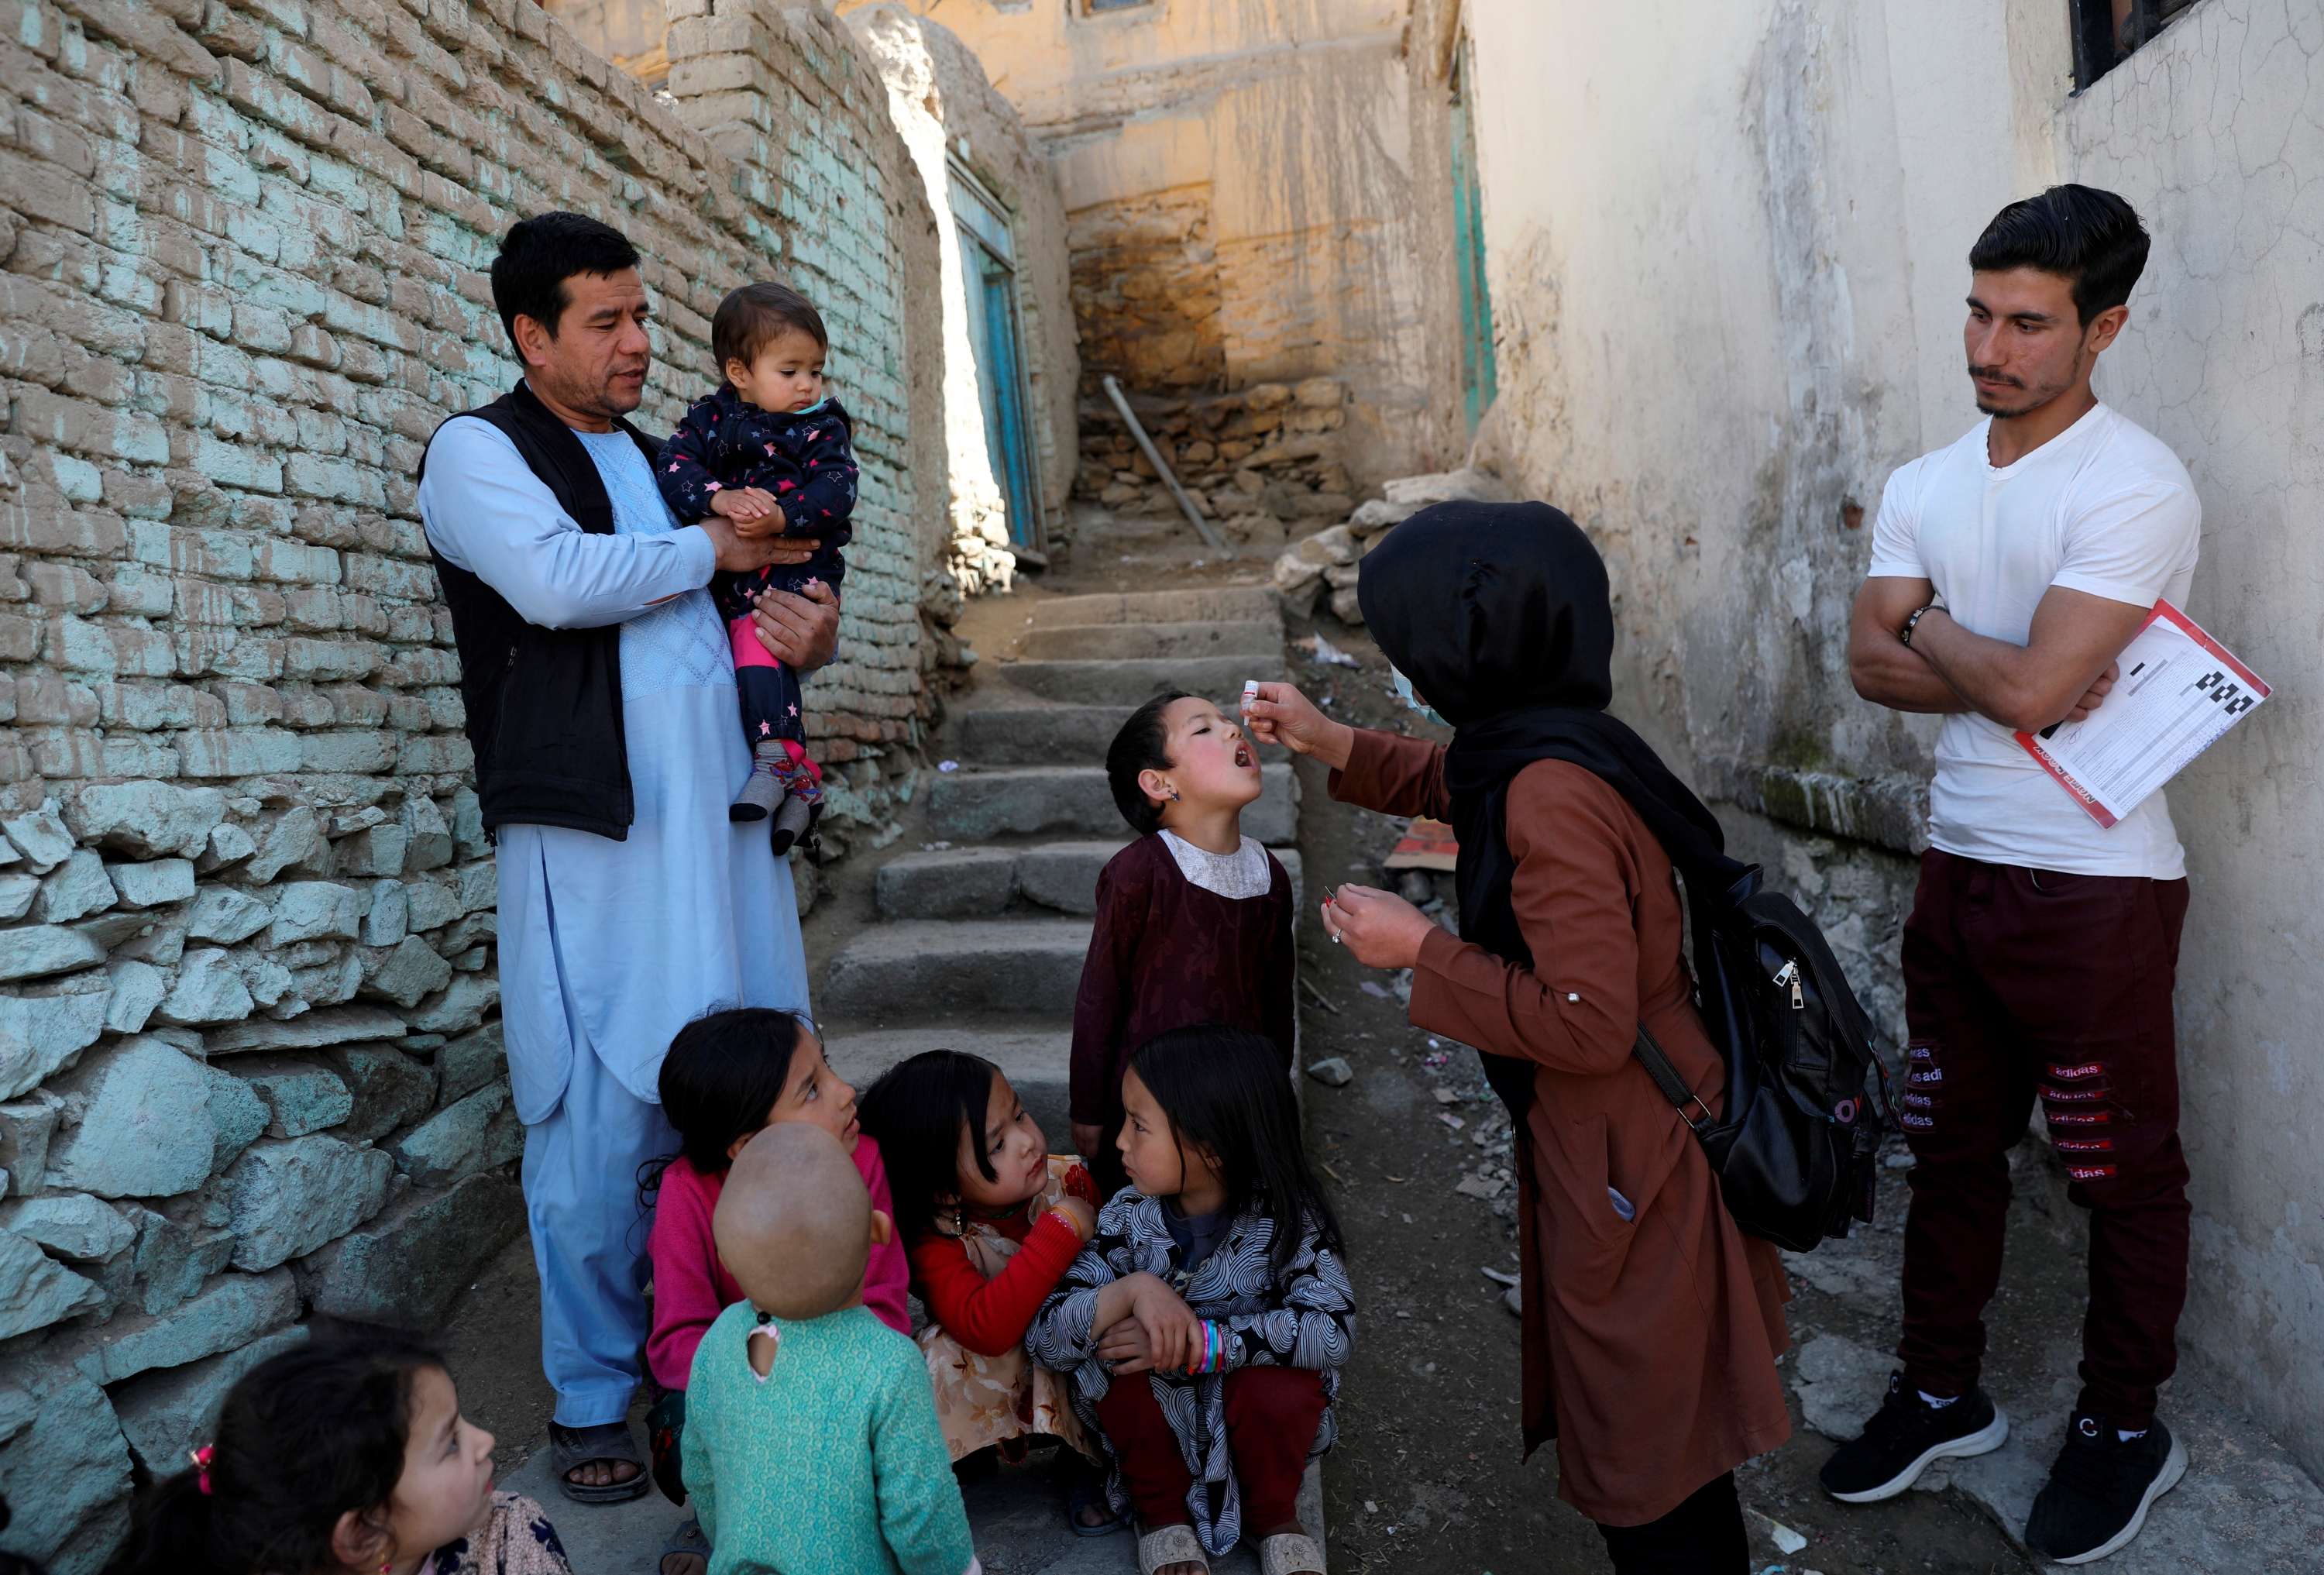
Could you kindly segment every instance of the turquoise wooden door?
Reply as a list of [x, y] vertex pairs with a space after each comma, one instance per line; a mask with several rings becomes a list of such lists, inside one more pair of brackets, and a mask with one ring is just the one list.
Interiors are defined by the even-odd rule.
[[1470, 63], [1466, 43], [1455, 59], [1452, 115], [1452, 170], [1462, 345], [1463, 404], [1467, 425], [1472, 431], [1497, 395], [1491, 309], [1486, 268], [1480, 184], [1471, 115]]
[[1028, 419], [1011, 230], [1003, 207], [973, 175], [954, 164], [949, 170], [949, 194], [962, 266], [969, 333], [991, 473], [1004, 497], [1011, 541], [1037, 551], [1043, 550], [1038, 479]]

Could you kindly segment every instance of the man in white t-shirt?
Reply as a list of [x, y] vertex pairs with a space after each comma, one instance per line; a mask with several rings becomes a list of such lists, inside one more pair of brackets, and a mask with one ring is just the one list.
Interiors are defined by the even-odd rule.
[[2115, 195], [2069, 184], [2003, 209], [1973, 248], [1965, 348], [1983, 422], [1957, 443], [1899, 467], [1887, 484], [1850, 632], [1851, 677], [1861, 696], [1895, 710], [1944, 714], [1931, 798], [1931, 838], [1904, 943], [1910, 1059], [1900, 1118], [1914, 1152], [1904, 1277], [1903, 1365], [1880, 1411], [1822, 1469], [1826, 1489], [1852, 1503], [1901, 1494], [1932, 1460], [1997, 1449], [2009, 1423], [1976, 1384], [1986, 1341], [1982, 1315], [2000, 1276], [2010, 1148], [2024, 1138], [2036, 1097], [2090, 1228], [2082, 1386], [2058, 1460], [2025, 1527], [2028, 1547], [2061, 1563], [2100, 1559], [2135, 1536], [2152, 1501], [2184, 1473], [2185, 1449], [2154, 1416], [2157, 1387], [2175, 1368], [2174, 1329], [2184, 1298], [2190, 1215], [2180, 1138], [2171, 989], [2188, 892], [2181, 848], [2162, 792], [2104, 829], [2015, 740], [2103, 705], [2120, 654], [2158, 598], [2183, 605], [2198, 556], [2201, 511], [2186, 469], [2163, 444], [2095, 399], [2092, 367], [2122, 329], [2149, 241], [2131, 207]]

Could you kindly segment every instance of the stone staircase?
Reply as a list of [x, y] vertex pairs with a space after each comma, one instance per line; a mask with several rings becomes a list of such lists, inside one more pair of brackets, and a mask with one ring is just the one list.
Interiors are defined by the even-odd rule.
[[[1280, 603], [1265, 586], [1056, 597], [1038, 601], [1011, 659], [980, 665], [976, 689], [952, 714], [930, 751], [960, 765], [934, 778], [918, 834], [927, 846], [892, 857], [875, 874], [876, 922], [835, 954], [816, 994], [834, 1066], [860, 1087], [893, 1063], [926, 1048], [951, 1047], [983, 1055], [1003, 1067], [1056, 1151], [1067, 1147], [1066, 1078], [1073, 1003], [1090, 935], [1098, 872], [1130, 837], [1102, 771], [1105, 749], [1135, 706], [1171, 687], [1212, 697], [1231, 713], [1245, 680], [1286, 677]], [[1272, 847], [1297, 883], [1296, 783], [1288, 759], [1262, 758], [1263, 797], [1243, 815], [1244, 830]]]
[[[960, 765], [935, 778], [917, 837], [926, 846], [891, 857], [874, 875], [876, 920], [835, 953], [816, 993], [831, 1064], [860, 1089], [893, 1064], [927, 1048], [950, 1047], [982, 1055], [1003, 1068], [1056, 1152], [1070, 1148], [1067, 1107], [1072, 1009], [1090, 937], [1098, 872], [1131, 835], [1109, 794], [1102, 762], [1111, 740], [1139, 703], [1173, 687], [1213, 698], [1231, 714], [1245, 680], [1286, 678], [1280, 604], [1268, 587], [1236, 587], [1039, 599], [1012, 651], [979, 664], [977, 688], [954, 710], [929, 752]], [[967, 1488], [965, 1497], [979, 1556], [995, 1575], [1119, 1575], [1136, 1567], [1131, 1537], [1076, 1538], [1039, 1467], [1028, 1465]], [[1244, 831], [1268, 844], [1300, 889], [1302, 869], [1295, 841], [1298, 788], [1286, 754], [1262, 751], [1263, 797], [1243, 814]], [[1300, 1498], [1301, 1520], [1320, 1538], [1324, 1531], [1319, 1473], [1311, 1466]], [[1258, 1562], [1249, 1543], [1212, 1567], [1222, 1575], [1252, 1575]]]

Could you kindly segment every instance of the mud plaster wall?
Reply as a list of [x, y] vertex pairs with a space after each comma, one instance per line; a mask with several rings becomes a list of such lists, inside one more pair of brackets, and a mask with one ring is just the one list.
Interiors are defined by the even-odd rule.
[[452, 636], [412, 501], [420, 447], [446, 414], [493, 397], [513, 380], [482, 270], [513, 217], [566, 206], [609, 218], [638, 242], [660, 322], [643, 424], [666, 428], [707, 377], [707, 314], [724, 289], [775, 263], [809, 281], [840, 338], [836, 380], [856, 413], [864, 476], [840, 661], [811, 686], [818, 751], [840, 768], [851, 812], [876, 827], [897, 790], [874, 754], [906, 766], [918, 710], [918, 537], [901, 304], [934, 273], [932, 226], [874, 74], [835, 21], [728, 6], [680, 25], [678, 109], [663, 106], [523, 0], [264, 0], [261, 3], [9, 0], [0, 58], [0, 1486], [15, 1516], [2, 1543], [68, 1575], [97, 1569], [121, 1533], [133, 1475], [175, 1470], [241, 1370], [305, 1337], [309, 1316], [429, 1323], [523, 1222], [496, 1009], [495, 870], [472, 796]]
[[2194, 1178], [2196, 1268], [2181, 1346], [2232, 1372], [2256, 1413], [2316, 1470], [2324, 1469], [2324, 1165], [2313, 1136], [2324, 1093], [2317, 1025], [2324, 1021], [2324, 808], [2316, 768], [2324, 748], [2315, 702], [2324, 674], [2317, 612], [2324, 578], [2324, 12], [2243, 0], [2209, 0], [2070, 105], [2057, 120], [2061, 174], [2129, 195], [2156, 235], [2153, 261], [2133, 304], [2135, 333], [2101, 365], [2101, 393], [2183, 456], [2203, 498], [2206, 532], [2190, 610], [2275, 686], [2275, 697], [2170, 789], [2195, 889], [2177, 977], [2185, 1138]]
[[1360, 484], [1458, 462], [1468, 442], [1460, 406], [1458, 346], [1439, 303], [1452, 290], [1451, 256], [1423, 222], [1423, 188], [1442, 188], [1449, 174], [1442, 140], [1415, 142], [1406, 0], [1171, 0], [1093, 16], [1066, 3], [999, 5], [989, 0], [906, 0], [961, 35], [1056, 162], [1071, 226], [1085, 383], [1111, 371], [1139, 390], [1238, 389], [1328, 373], [1351, 385], [1349, 450]]
[[2315, 1469], [2324, 1466], [2324, 1227], [2315, 1216], [2324, 1164], [2301, 1136], [2324, 1095], [2314, 1051], [2324, 819], [2315, 784], [2317, 507], [2324, 502], [2324, 305], [2319, 30], [2313, 9], [2209, 0], [2083, 97], [2070, 101], [2064, 6], [1989, 0], [1964, 11], [1786, 0], [1722, 8], [1471, 0], [1502, 397], [1485, 444], [1508, 470], [1582, 520], [1608, 553], [1622, 628], [1618, 705], [1715, 799], [1742, 845], [1808, 894], [1826, 924], [1857, 922], [1893, 1032], [1896, 924], [1910, 898], [1910, 852], [1923, 844], [1933, 719], [1905, 719], [1857, 701], [1845, 676], [1845, 631], [1882, 485], [1895, 465], [1958, 437], [1977, 420], [1959, 366], [1966, 248], [1999, 206], [2062, 177], [2120, 189], [2158, 236], [2128, 333], [2100, 365], [2100, 394], [2170, 441], [2198, 481], [2207, 525], [2191, 609], [2277, 686], [2277, 699], [2170, 790], [2196, 888], [2178, 999], [2198, 1249], [2182, 1351], [2228, 1370], [2254, 1410]]
[[1060, 531], [1074, 471], [1078, 359], [1067, 277], [1065, 224], [1055, 172], [1028, 136], [1014, 107], [991, 87], [974, 56], [948, 31], [892, 3], [852, 11], [845, 20], [878, 63], [889, 88], [890, 117], [910, 150], [940, 230], [939, 261], [942, 271], [944, 434], [949, 453], [950, 529], [933, 554], [967, 594], [1008, 584], [1013, 565], [1002, 490], [994, 474], [969, 329], [969, 297], [949, 195], [948, 157], [958, 159], [1009, 211], [1015, 260], [1024, 389], [1045, 530]]

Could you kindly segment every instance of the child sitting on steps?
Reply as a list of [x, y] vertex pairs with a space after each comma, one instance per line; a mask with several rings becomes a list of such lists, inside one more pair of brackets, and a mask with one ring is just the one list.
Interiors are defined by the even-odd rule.
[[1124, 1184], [1114, 1143], [1123, 1116], [1120, 1090], [1130, 1051], [1158, 1034], [1195, 1021], [1217, 1021], [1254, 1031], [1274, 1043], [1286, 1073], [1294, 1055], [1296, 961], [1290, 879], [1278, 860], [1240, 829], [1240, 812], [1261, 795], [1262, 779], [1254, 743], [1209, 701], [1176, 692], [1157, 695], [1135, 710], [1109, 748], [1106, 765], [1111, 797], [1139, 837], [1110, 861], [1098, 879], [1095, 921], [1076, 999], [1072, 1055], [1070, 1110], [1074, 1141], [1108, 1196]]
[[977, 1575], [963, 1502], [948, 1468], [922, 1358], [908, 1338], [885, 1326], [862, 1305], [866, 1248], [890, 1240], [890, 1216], [875, 1210], [849, 1156], [827, 1132], [795, 1121], [767, 1127], [738, 1154], [713, 1218], [717, 1248], [748, 1297], [723, 1312], [697, 1346], [688, 1385], [690, 1417], [683, 1446], [685, 1474], [712, 1548], [710, 1575], [776, 1570], [883, 1575]]
[[[859, 1129], [853, 1091], [830, 1069], [816, 1036], [791, 1014], [769, 1009], [738, 1009], [707, 1014], [679, 1030], [662, 1063], [658, 1087], [664, 1113], [678, 1133], [679, 1151], [650, 1165], [640, 1183], [656, 1197], [648, 1248], [655, 1288], [646, 1362], [661, 1395], [647, 1420], [654, 1478], [672, 1502], [685, 1502], [680, 1451], [687, 1422], [687, 1382], [696, 1346], [722, 1310], [743, 1299], [743, 1288], [718, 1255], [712, 1220], [733, 1159], [761, 1130], [790, 1121], [820, 1127], [850, 1155], [875, 1209], [893, 1213], [880, 1143]], [[902, 1248], [891, 1240], [870, 1248], [863, 1276], [862, 1301], [875, 1317], [899, 1333], [908, 1334], [908, 1266]], [[659, 1575], [702, 1575], [702, 1542], [690, 1523], [682, 1523], [665, 1551]]]
[[931, 1050], [892, 1067], [864, 1094], [862, 1120], [889, 1154], [898, 1233], [905, 1241], [929, 1322], [916, 1338], [925, 1353], [946, 1445], [960, 1473], [998, 1459], [1022, 1460], [1030, 1439], [1046, 1435], [1064, 1442], [1069, 1520], [1080, 1535], [1102, 1535], [1119, 1527], [1061, 1376], [1028, 1363], [1023, 1345], [1029, 1322], [1095, 1230], [1097, 1197], [1087, 1169], [1070, 1156], [1052, 1155], [1007, 1077], [989, 1061], [952, 1050]]
[[[1250, 1527], [1267, 1575], [1323, 1575], [1323, 1553], [1296, 1517], [1296, 1499], [1306, 1462], [1328, 1451], [1337, 1436], [1332, 1405], [1352, 1342], [1353, 1303], [1339, 1225], [1304, 1156], [1296, 1103], [1274, 1045], [1258, 1034], [1209, 1022], [1168, 1032], [1138, 1050], [1121, 1082], [1127, 1118], [1118, 1143], [1132, 1184], [1104, 1207], [1093, 1238], [1035, 1318], [1027, 1343], [1035, 1361], [1073, 1373], [1075, 1411], [1111, 1460], [1111, 1502], [1139, 1520], [1139, 1568], [1148, 1575], [1208, 1575], [1207, 1555], [1224, 1556]], [[1148, 1276], [1171, 1288], [1162, 1298], [1139, 1294], [1133, 1316], [1127, 1287]]]

